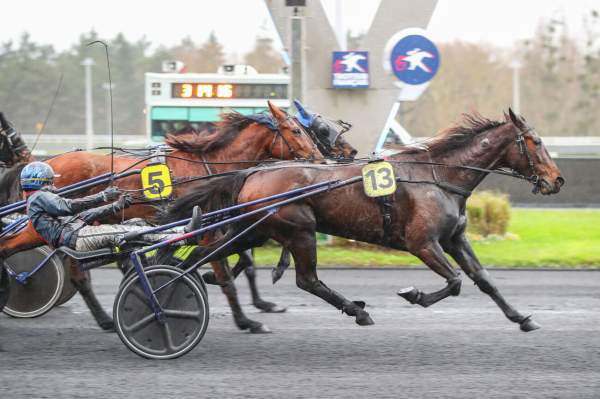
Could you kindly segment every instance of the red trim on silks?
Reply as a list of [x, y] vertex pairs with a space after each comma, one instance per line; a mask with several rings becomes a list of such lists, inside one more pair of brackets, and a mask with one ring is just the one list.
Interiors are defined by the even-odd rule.
[[31, 228], [37, 237], [47, 245], [51, 246], [52, 248], [52, 245], [43, 238], [35, 229], [32, 224], [31, 221], [28, 221], [28, 226], [31, 227]]
[[23, 191], [23, 193], [25, 198], [23, 199], [27, 200], [30, 196], [40, 190], [32, 190], [30, 191]]

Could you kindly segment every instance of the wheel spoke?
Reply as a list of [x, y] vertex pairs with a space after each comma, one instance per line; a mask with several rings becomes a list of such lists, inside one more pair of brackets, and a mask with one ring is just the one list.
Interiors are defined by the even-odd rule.
[[172, 352], [176, 350], [176, 348], [173, 342], [171, 333], [170, 328], [168, 323], [163, 323], [165, 324], [161, 324], [161, 330], [163, 337], [163, 341], [168, 351]]
[[199, 311], [185, 311], [183, 310], [163, 309], [165, 316], [173, 318], [188, 319], [195, 319], [199, 320], [201, 316], [201, 312]]
[[156, 319], [154, 313], [151, 313], [149, 314], [138, 321], [129, 326], [123, 326], [123, 330], [128, 333], [134, 333], [138, 331], [146, 326]]

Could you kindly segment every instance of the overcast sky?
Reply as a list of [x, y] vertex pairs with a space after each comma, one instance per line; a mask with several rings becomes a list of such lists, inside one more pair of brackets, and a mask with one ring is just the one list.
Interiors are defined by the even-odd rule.
[[[138, 1], [114, 0], [4, 0], [1, 11], [3, 17], [0, 29], [0, 42], [19, 38], [21, 33], [27, 31], [36, 42], [50, 43], [60, 50], [67, 48], [78, 39], [79, 34], [94, 29], [103, 37], [112, 37], [121, 31], [130, 39], [136, 39], [144, 36], [156, 46], [160, 44], [173, 45], [187, 35], [199, 42], [205, 40], [210, 31], [214, 31], [229, 53], [241, 54], [252, 48], [256, 34], [262, 34], [278, 38], [264, 2], [260, 0], [178, 0], [158, 1], [154, 0]], [[567, 18], [571, 32], [576, 35], [581, 31], [582, 15], [594, 8], [600, 10], [600, 0], [440, 0], [429, 25], [429, 30], [434, 40], [439, 42], [457, 40], [477, 42], [482, 41], [502, 46], [509, 46], [517, 40], [531, 37], [539, 21], [563, 14]], [[366, 31], [378, 5], [379, 0], [343, 0], [343, 13], [345, 26], [354, 32]], [[334, 0], [323, 0], [328, 16], [333, 16]]]

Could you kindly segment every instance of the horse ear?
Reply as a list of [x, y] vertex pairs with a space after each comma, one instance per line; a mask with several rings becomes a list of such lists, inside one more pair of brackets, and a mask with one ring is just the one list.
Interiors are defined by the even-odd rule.
[[283, 120], [286, 119], [286, 116], [280, 108], [275, 105], [270, 101], [268, 101], [268, 105], [272, 115], [277, 119], [279, 120]]
[[509, 117], [511, 121], [515, 126], [520, 127], [522, 126], [522, 123], [517, 115], [513, 112], [512, 108], [509, 107]]
[[510, 118], [508, 114], [504, 111], [503, 114], [504, 117], [506, 122], [510, 122]]

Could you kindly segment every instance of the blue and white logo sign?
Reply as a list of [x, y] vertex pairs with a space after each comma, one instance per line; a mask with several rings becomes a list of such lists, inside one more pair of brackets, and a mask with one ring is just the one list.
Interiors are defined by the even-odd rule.
[[337, 51], [333, 52], [332, 73], [332, 84], [334, 88], [369, 88], [369, 64], [367, 51]]
[[387, 55], [387, 66], [400, 82], [410, 85], [420, 85], [429, 81], [434, 77], [438, 70], [440, 65], [440, 55], [438, 50], [434, 43], [424, 35], [425, 32], [420, 29], [413, 28], [402, 31], [395, 35], [388, 43], [386, 55]]

